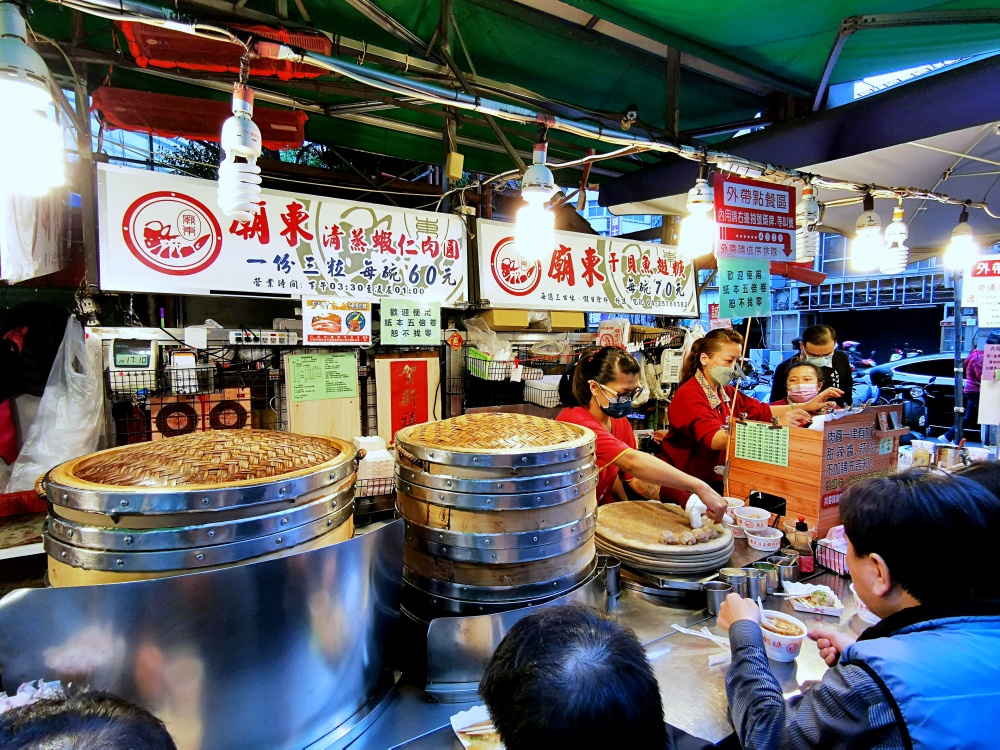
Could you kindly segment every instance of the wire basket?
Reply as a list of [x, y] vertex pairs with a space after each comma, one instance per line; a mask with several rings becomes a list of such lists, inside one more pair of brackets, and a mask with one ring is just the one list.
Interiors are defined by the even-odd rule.
[[542, 382], [532, 383], [530, 382], [525, 384], [524, 391], [524, 401], [546, 408], [554, 408], [560, 406], [560, 398], [558, 390], [557, 383]]
[[355, 484], [355, 499], [393, 495], [395, 492], [395, 479], [393, 475], [389, 477], [366, 479], [358, 479]]
[[848, 576], [849, 572], [847, 566], [846, 557], [846, 553], [835, 549], [831, 546], [822, 543], [823, 540], [819, 540], [814, 544], [815, 558], [816, 563], [825, 569], [841, 576]]
[[509, 380], [513, 362], [509, 360], [495, 360], [489, 355], [471, 347], [466, 349], [465, 362], [466, 370], [473, 376], [485, 380], [498, 381]]

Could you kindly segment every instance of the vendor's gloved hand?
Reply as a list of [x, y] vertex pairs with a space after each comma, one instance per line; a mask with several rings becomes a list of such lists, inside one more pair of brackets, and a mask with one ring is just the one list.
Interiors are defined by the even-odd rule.
[[697, 495], [691, 495], [686, 504], [685, 509], [689, 517], [692, 528], [697, 529], [702, 527], [702, 516], [707, 511], [707, 507], [700, 499]]
[[[701, 515], [706, 513], [716, 522], [721, 522], [728, 507], [725, 499], [707, 484], [703, 484], [689, 499], [685, 507], [691, 521], [693, 528], [701, 528]], [[697, 515], [691, 510], [695, 501], [698, 506]]]

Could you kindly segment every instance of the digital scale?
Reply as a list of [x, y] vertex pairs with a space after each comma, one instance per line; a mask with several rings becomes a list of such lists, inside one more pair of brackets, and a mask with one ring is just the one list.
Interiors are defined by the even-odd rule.
[[152, 392], [156, 390], [156, 375], [159, 351], [158, 341], [150, 339], [129, 339], [117, 338], [112, 340], [107, 350], [107, 368], [109, 372], [109, 380], [112, 393], [134, 394], [141, 390]]

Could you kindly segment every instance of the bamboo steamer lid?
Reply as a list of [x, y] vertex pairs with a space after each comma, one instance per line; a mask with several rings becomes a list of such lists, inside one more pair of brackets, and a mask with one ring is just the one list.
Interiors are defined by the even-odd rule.
[[286, 501], [347, 480], [353, 474], [356, 451], [350, 443], [337, 439], [264, 430], [223, 430], [185, 435], [154, 442], [128, 445], [83, 456], [60, 465], [50, 471], [44, 481], [48, 500], [55, 505], [77, 510], [118, 516], [130, 514], [164, 514], [221, 510]]

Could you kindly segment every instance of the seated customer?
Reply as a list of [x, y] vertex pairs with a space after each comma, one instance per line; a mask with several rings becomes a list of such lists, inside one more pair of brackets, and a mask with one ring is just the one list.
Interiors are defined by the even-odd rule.
[[786, 389], [786, 397], [778, 401], [772, 402], [771, 405], [803, 404], [810, 401], [825, 389], [820, 368], [808, 362], [794, 363], [788, 368], [785, 383]]
[[[858, 596], [882, 621], [856, 637], [819, 628], [810, 633], [831, 668], [819, 683], [786, 704], [781, 687], [770, 670], [761, 636], [757, 604], [730, 594], [720, 611], [719, 625], [729, 629], [733, 657], [726, 681], [731, 712], [738, 737], [744, 748], [993, 748], [998, 743], [991, 719], [1000, 711], [1000, 662], [995, 657], [1000, 641], [1000, 579], [995, 575], [992, 549], [1000, 524], [1000, 499], [970, 480], [915, 470], [900, 475], [874, 479], [851, 487], [841, 500], [840, 511], [849, 545], [847, 561]], [[941, 563], [933, 549], [940, 544], [962, 550], [961, 572]]]
[[543, 607], [517, 622], [501, 642], [486, 669], [478, 691], [507, 750], [534, 750], [542, 748], [571, 748], [575, 750], [616, 750], [620, 748], [673, 748], [665, 726], [658, 684], [641, 645], [632, 632], [594, 609], [578, 605]]
[[7, 711], [0, 716], [0, 746], [6, 750], [177, 750], [174, 743], [162, 722], [146, 710], [107, 693], [96, 691], [70, 692], [59, 698], [45, 699]]

